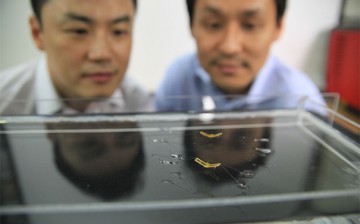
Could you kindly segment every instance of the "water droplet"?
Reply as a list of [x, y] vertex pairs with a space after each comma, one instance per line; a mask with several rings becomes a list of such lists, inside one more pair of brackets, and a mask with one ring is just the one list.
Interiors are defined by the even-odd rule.
[[172, 174], [179, 177], [182, 175], [180, 172], [171, 172], [171, 174]]
[[238, 188], [243, 189], [248, 189], [249, 187], [245, 184], [247, 183], [238, 182], [237, 185]]
[[240, 172], [239, 175], [240, 177], [251, 178], [255, 176], [255, 172], [252, 170], [244, 170]]
[[170, 184], [174, 184], [172, 181], [168, 180], [163, 180], [159, 182], [161, 183]]
[[177, 162], [169, 161], [160, 160], [160, 163], [167, 165], [173, 165], [177, 164]]
[[174, 158], [181, 160], [184, 160], [184, 157], [182, 155], [178, 154], [171, 154], [171, 157]]
[[270, 140], [266, 138], [261, 138], [263, 139], [254, 139], [255, 142], [266, 142], [266, 143], [270, 142]]
[[163, 139], [153, 139], [153, 142], [156, 143], [166, 143], [167, 141]]
[[261, 148], [255, 148], [255, 151], [257, 151], [263, 154], [267, 155], [272, 153], [272, 150], [271, 149]]

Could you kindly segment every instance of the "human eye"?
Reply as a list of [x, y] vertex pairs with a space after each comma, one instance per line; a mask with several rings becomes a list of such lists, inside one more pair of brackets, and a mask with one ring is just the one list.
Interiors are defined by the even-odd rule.
[[209, 29], [216, 30], [220, 29], [222, 26], [222, 24], [220, 23], [209, 23], [208, 25]]
[[70, 29], [66, 29], [66, 32], [73, 35], [80, 36], [84, 36], [88, 34], [89, 32], [89, 30], [85, 28], [68, 28]]
[[244, 31], [253, 32], [257, 31], [263, 28], [265, 23], [267, 22], [262, 19], [260, 19], [256, 17], [255, 18], [247, 19], [240, 21], [241, 26]]
[[223, 26], [223, 24], [221, 22], [217, 21], [205, 21], [204, 20], [203, 25], [207, 30], [211, 31], [215, 31], [220, 30]]
[[126, 29], [114, 29], [112, 32], [114, 36], [119, 36], [117, 37], [123, 36], [127, 34], [128, 34], [128, 30]]
[[258, 26], [254, 23], [246, 22], [244, 23], [242, 23], [242, 28], [247, 31], [252, 31], [256, 29], [257, 27]]

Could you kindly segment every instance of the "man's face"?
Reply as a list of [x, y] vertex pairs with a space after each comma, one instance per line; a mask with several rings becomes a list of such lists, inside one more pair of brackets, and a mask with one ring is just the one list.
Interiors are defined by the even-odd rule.
[[282, 25], [276, 21], [276, 8], [274, 0], [197, 0], [194, 10], [194, 20], [192, 26], [192, 33], [196, 41], [198, 50], [198, 55], [201, 65], [210, 75], [213, 81], [224, 93], [231, 94], [241, 94], [246, 93], [256, 76], [266, 61], [271, 45], [279, 36]]
[[30, 22], [33, 36], [38, 48], [45, 51], [47, 55], [48, 67], [52, 79], [57, 90], [61, 96], [66, 98], [97, 97], [107, 97], [112, 95], [112, 94], [122, 81], [128, 65], [132, 42], [132, 29], [134, 17], [134, 6], [132, 0], [49, 0], [43, 7], [41, 12], [42, 18], [42, 28], [36, 18], [31, 18]]

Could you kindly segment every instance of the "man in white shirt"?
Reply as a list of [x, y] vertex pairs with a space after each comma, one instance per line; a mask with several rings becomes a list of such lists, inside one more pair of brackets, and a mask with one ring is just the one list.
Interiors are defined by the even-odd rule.
[[137, 84], [125, 75], [129, 61], [132, 43], [132, 33], [136, 7], [136, 0], [31, 0], [32, 6], [35, 15], [30, 17], [30, 24], [32, 36], [38, 49], [44, 51], [44, 56], [32, 62], [4, 71], [0, 73], [0, 114], [44, 114], [67, 113], [102, 113], [139, 112], [152, 110], [149, 95]]

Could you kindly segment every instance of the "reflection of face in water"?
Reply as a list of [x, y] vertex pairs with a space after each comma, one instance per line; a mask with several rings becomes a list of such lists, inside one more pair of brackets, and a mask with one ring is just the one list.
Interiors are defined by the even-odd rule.
[[[200, 173], [206, 179], [218, 181], [225, 180], [233, 180], [239, 177], [246, 177], [246, 175], [253, 175], [255, 170], [262, 165], [267, 157], [272, 151], [270, 147], [270, 128], [262, 125], [269, 123], [268, 118], [253, 118], [255, 119], [244, 120], [232, 119], [214, 120], [210, 123], [205, 123], [197, 120], [188, 122], [188, 126], [196, 127], [203, 126], [202, 130], [187, 130], [185, 136], [186, 158], [194, 158], [188, 161], [189, 166]], [[196, 158], [200, 159], [200, 163], [195, 161]]]
[[[135, 123], [125, 122], [123, 123], [91, 123], [86, 123], [76, 124], [72, 123], [51, 125], [52, 129], [70, 130], [81, 129], [88, 129], [93, 131], [90, 133], [63, 133], [51, 134], [51, 138], [54, 142], [55, 154], [55, 162], [60, 172], [69, 180], [78, 187], [88, 193], [96, 195], [105, 200], [109, 200], [124, 196], [129, 196], [136, 188], [139, 176], [144, 165], [144, 156], [142, 148], [142, 139], [140, 133], [131, 131], [127, 132], [122, 131], [124, 128], [129, 129], [137, 127]], [[98, 132], [94, 129], [114, 129], [119, 132]]]

